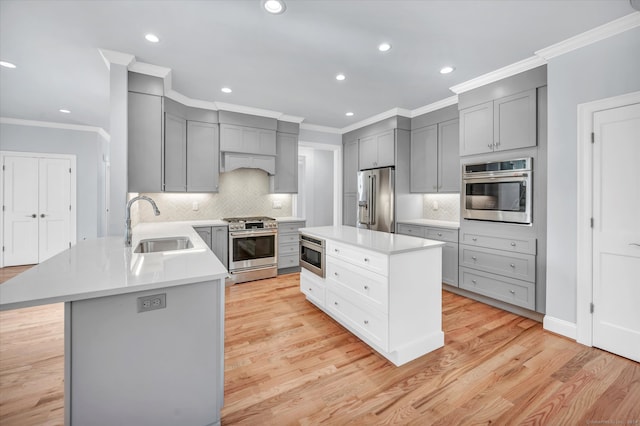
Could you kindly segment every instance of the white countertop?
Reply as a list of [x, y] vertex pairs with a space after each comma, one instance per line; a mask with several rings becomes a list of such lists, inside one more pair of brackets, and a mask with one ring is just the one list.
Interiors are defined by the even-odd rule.
[[[74, 301], [182, 285], [199, 282], [223, 279], [227, 276], [227, 271], [222, 264], [193, 229], [191, 224], [180, 222], [163, 222], [159, 223], [142, 223], [134, 228], [132, 247], [124, 247], [124, 237], [109, 237], [83, 241], [0, 285], [0, 310], [6, 310], [53, 303]], [[194, 248], [176, 251], [140, 254], [132, 252], [141, 239], [166, 237], [187, 236], [192, 241]]]
[[459, 229], [461, 223], [453, 221], [448, 221], [429, 219], [410, 219], [408, 220], [398, 220], [397, 223], [406, 224], [435, 227], [455, 229]]
[[277, 222], [297, 222], [306, 221], [306, 219], [297, 217], [277, 217], [279, 218], [275, 218]]
[[305, 234], [348, 244], [383, 253], [388, 255], [411, 251], [428, 249], [445, 245], [445, 243], [437, 241], [404, 235], [374, 231], [348, 226], [326, 226], [322, 227], [317, 227], [301, 228], [300, 232]]

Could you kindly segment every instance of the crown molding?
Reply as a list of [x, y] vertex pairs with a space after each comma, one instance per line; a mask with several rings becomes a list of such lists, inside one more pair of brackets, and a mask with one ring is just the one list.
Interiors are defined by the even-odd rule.
[[115, 51], [104, 49], [98, 49], [98, 50], [104, 61], [109, 70], [112, 63], [113, 64], [124, 66], [128, 68], [131, 64], [135, 62], [135, 56], [130, 54]]
[[142, 62], [138, 62], [134, 60], [134, 62], [129, 65], [128, 69], [131, 71], [156, 77], [159, 77], [164, 79], [168, 79], [169, 82], [171, 82], [170, 76], [172, 69]]
[[107, 141], [110, 141], [110, 136], [103, 128], [91, 126], [72, 124], [66, 123], [50, 122], [31, 120], [21, 119], [6, 117], [0, 117], [0, 124], [7, 124], [34, 127], [38, 127], [59, 129], [81, 131], [95, 132]]
[[302, 123], [301, 122], [300, 127], [301, 130], [305, 130], [319, 132], [334, 134], [342, 134], [342, 130], [338, 128], [326, 126], [312, 124], [306, 123]]
[[300, 124], [304, 121], [304, 117], [293, 116], [291, 115], [283, 114], [277, 119], [281, 121], [291, 122], [295, 123]]
[[457, 94], [465, 92], [500, 80], [520, 73], [546, 64], [546, 60], [538, 56], [533, 56], [523, 60], [506, 66], [459, 84], [451, 87], [450, 90]]
[[217, 104], [213, 102], [190, 98], [172, 89], [166, 90], [165, 88], [165, 96], [173, 100], [189, 107], [199, 108], [216, 111], [220, 109]]
[[394, 108], [389, 110], [373, 116], [369, 117], [358, 122], [340, 129], [341, 133], [344, 134], [349, 132], [385, 119], [400, 115], [411, 119], [411, 111], [401, 108]]
[[539, 50], [535, 52], [535, 55], [547, 61], [553, 58], [600, 41], [610, 37], [640, 26], [640, 12], [635, 12], [597, 27], [555, 44]]
[[431, 112], [453, 105], [458, 104], [458, 97], [459, 96], [455, 95], [450, 97], [413, 110], [411, 112], [411, 118], [415, 117]]

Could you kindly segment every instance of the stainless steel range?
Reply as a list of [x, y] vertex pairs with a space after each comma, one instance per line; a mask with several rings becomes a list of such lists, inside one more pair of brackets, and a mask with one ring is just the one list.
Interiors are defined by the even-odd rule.
[[236, 218], [224, 218], [229, 224], [229, 266], [230, 282], [239, 283], [277, 276], [277, 223], [274, 218], [266, 217], [238, 217]]

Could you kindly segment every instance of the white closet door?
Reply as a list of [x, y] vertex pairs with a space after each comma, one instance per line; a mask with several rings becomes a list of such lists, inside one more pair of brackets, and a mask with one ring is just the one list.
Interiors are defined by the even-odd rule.
[[4, 243], [4, 266], [34, 264], [38, 263], [39, 255], [38, 251], [39, 239], [38, 229], [39, 225], [38, 206], [39, 183], [38, 176], [39, 162], [37, 158], [5, 156], [4, 165]]
[[595, 113], [594, 117], [593, 198], [594, 229], [593, 234], [593, 345], [640, 362], [640, 167], [640, 103]]
[[71, 184], [70, 159], [50, 159], [42, 158], [39, 163], [39, 262], [42, 262], [54, 255], [70, 247]]

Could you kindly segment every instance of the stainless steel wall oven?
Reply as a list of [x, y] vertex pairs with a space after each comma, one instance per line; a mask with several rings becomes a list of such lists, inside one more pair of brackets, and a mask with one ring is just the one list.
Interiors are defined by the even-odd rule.
[[527, 224], [532, 224], [532, 157], [519, 159], [495, 162], [468, 164], [464, 165], [462, 180], [464, 195], [462, 208], [463, 218], [468, 219]]

